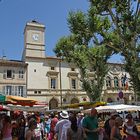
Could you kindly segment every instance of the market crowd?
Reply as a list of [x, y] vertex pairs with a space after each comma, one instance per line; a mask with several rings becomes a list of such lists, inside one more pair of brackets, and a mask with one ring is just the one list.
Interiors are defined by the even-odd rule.
[[132, 114], [127, 114], [126, 118], [122, 119], [117, 112], [113, 113], [111, 113], [109, 118], [103, 123], [101, 116], [98, 114], [96, 109], [92, 107], [90, 114], [86, 115], [82, 113], [78, 113], [63, 111], [56, 113], [52, 112], [48, 115], [39, 113], [33, 113], [23, 114], [23, 112], [19, 112], [18, 114], [12, 114], [8, 115], [4, 113], [0, 115], [0, 139], [3, 140], [140, 140], [140, 134], [137, 128], [137, 126], [133, 118]]

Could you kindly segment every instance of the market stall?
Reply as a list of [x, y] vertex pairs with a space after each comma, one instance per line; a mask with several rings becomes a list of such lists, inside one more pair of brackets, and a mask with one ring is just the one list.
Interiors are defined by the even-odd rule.
[[46, 111], [45, 106], [40, 105], [42, 106], [37, 105], [33, 105], [31, 108], [31, 106], [27, 106], [15, 105], [10, 104], [6, 106], [8, 107], [10, 111], [20, 111], [33, 112], [45, 112]]
[[96, 107], [99, 106], [106, 105], [106, 102], [80, 102], [82, 103], [68, 104], [61, 106], [57, 107], [60, 108], [65, 109], [68, 108], [66, 109], [73, 108], [77, 108], [81, 107], [86, 108]]
[[[130, 111], [140, 111], [140, 106], [132, 105], [118, 104], [116, 105], [109, 105], [96, 107], [96, 108], [98, 112], [98, 113], [109, 112], [115, 112]], [[90, 113], [90, 110], [92, 109], [86, 109], [88, 110], [84, 110], [81, 112], [86, 113]]]
[[38, 101], [28, 98], [26, 98], [18, 96], [12, 96], [8, 95], [10, 96], [6, 96], [6, 103], [9, 104], [17, 105], [28, 106], [32, 106], [36, 104], [37, 102]]

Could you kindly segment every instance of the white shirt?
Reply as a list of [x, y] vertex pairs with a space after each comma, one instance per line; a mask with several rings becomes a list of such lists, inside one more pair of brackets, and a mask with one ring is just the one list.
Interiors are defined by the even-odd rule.
[[61, 139], [62, 129], [63, 125], [69, 123], [67, 122], [71, 122], [67, 119], [63, 119], [59, 121], [58, 121], [55, 127], [55, 131], [58, 135], [58, 140], [63, 140]]
[[69, 127], [70, 129], [71, 124], [70, 120], [68, 123], [64, 124], [62, 128], [61, 139], [59, 140], [67, 140], [67, 131]]

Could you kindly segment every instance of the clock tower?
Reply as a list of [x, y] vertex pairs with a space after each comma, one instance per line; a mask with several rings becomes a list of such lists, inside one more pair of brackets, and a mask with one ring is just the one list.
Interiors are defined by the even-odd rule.
[[38, 21], [33, 20], [33, 21], [27, 23], [24, 31], [24, 49], [22, 59], [24, 60], [29, 57], [44, 58], [45, 58], [45, 27], [44, 25], [37, 22]]

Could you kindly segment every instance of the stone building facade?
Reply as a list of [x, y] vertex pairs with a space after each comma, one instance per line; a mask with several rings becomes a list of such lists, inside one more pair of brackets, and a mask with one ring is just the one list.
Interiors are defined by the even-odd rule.
[[[35, 21], [31, 21], [26, 24], [24, 32], [24, 46], [22, 58], [22, 61], [16, 61], [12, 60], [0, 59], [0, 93], [6, 95], [13, 95], [33, 98], [34, 99], [48, 104], [50, 109], [56, 108], [57, 106], [66, 104], [83, 102], [86, 101], [90, 101], [86, 94], [86, 93], [82, 88], [82, 84], [80, 80], [80, 74], [78, 69], [74, 64], [70, 64], [66, 62], [61, 60], [60, 58], [47, 56], [45, 54], [46, 50], [45, 45], [45, 26]], [[126, 73], [123, 67], [123, 64], [112, 63], [108, 63], [109, 67], [109, 71], [105, 78], [104, 83], [103, 91], [101, 96], [101, 100], [109, 102], [130, 103], [134, 103], [136, 98], [130, 83], [129, 80], [130, 77], [128, 73]], [[94, 74], [90, 71], [89, 74], [92, 78]]]
[[[109, 71], [105, 78], [105, 82], [102, 95], [102, 99], [104, 99], [104, 101], [111, 102], [112, 102], [129, 103], [130, 103], [130, 104], [135, 102], [136, 98], [136, 97], [133, 91], [132, 85], [130, 83], [130, 76], [129, 74], [125, 72], [124, 67], [124, 65], [122, 64], [112, 63], [108, 63], [109, 67]], [[123, 95], [118, 95], [122, 93], [123, 93]]]
[[11, 60], [6, 60], [5, 58], [1, 58], [3, 59], [0, 59], [0, 94], [5, 95], [11, 95], [18, 96], [27, 97], [27, 67], [28, 64], [24, 63], [26, 62]]
[[[89, 101], [89, 100], [86, 94], [82, 89], [82, 84], [80, 81], [80, 75], [78, 69], [72, 64], [70, 64], [56, 57], [50, 57], [45, 55], [45, 26], [35, 21], [31, 21], [26, 24], [24, 32], [24, 48], [23, 55], [22, 57], [24, 62], [28, 64], [27, 89], [27, 96], [44, 102], [49, 104], [49, 108], [51, 109], [63, 104], [70, 103], [76, 103], [84, 101]], [[124, 76], [127, 76], [127, 79], [129, 79], [129, 74], [124, 71], [123, 66], [122, 64], [114, 64], [109, 63], [110, 70], [109, 71], [105, 78], [105, 84], [103, 88], [103, 92], [101, 97], [101, 101], [102, 100], [110, 102], [117, 102], [121, 101], [122, 103], [122, 99], [117, 95], [121, 92], [125, 93], [123, 94], [125, 101], [125, 102], [129, 102], [133, 100], [134, 98], [134, 94], [130, 87], [132, 86], [130, 84], [128, 80], [127, 86], [129, 86], [126, 88], [123, 82]], [[91, 74], [92, 77], [92, 71], [90, 74]]]

